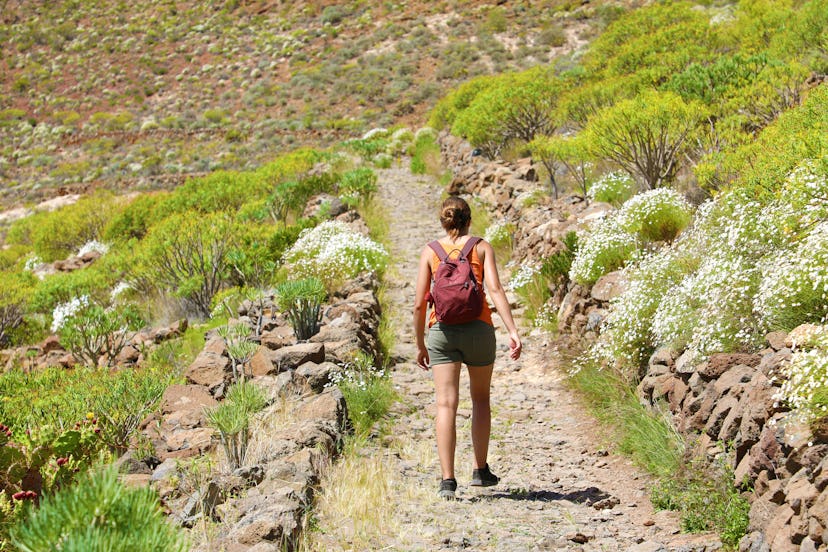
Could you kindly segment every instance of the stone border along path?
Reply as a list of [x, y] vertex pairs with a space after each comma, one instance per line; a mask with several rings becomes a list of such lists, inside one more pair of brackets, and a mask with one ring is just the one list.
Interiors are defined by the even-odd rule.
[[[557, 550], [705, 551], [721, 548], [715, 535], [681, 535], [675, 512], [654, 512], [647, 494], [652, 482], [625, 458], [607, 453], [600, 437], [600, 428], [587, 414], [565, 382], [558, 366], [555, 344], [548, 336], [526, 336], [523, 357], [515, 363], [508, 359], [504, 328], [497, 315], [498, 351], [492, 390], [493, 418], [490, 466], [501, 478], [500, 486], [484, 489], [468, 487], [471, 474], [470, 411], [467, 373], [463, 372], [458, 423], [457, 471], [458, 501], [448, 502], [438, 499], [439, 470], [433, 425], [435, 401], [431, 377], [414, 364], [416, 350], [410, 320], [419, 250], [441, 232], [437, 216], [442, 190], [433, 178], [413, 175], [403, 167], [379, 171], [379, 198], [387, 210], [392, 269], [389, 274], [389, 295], [397, 339], [394, 354], [393, 382], [402, 400], [392, 409], [393, 422], [387, 436], [368, 445], [375, 448], [362, 453], [384, 456], [392, 489], [394, 522], [379, 530], [373, 550], [487, 550], [496, 551]], [[324, 545], [329, 549], [353, 549], [346, 543], [335, 543], [329, 534]], [[521, 310], [514, 311], [520, 325]]]

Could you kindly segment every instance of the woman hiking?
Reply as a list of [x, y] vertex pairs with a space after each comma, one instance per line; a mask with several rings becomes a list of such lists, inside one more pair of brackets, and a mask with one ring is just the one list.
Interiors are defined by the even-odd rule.
[[[487, 461], [491, 425], [490, 386], [496, 352], [496, 342], [491, 310], [485, 298], [483, 283], [509, 333], [511, 359], [519, 359], [522, 346], [498, 272], [492, 246], [484, 240], [470, 236], [471, 211], [466, 201], [458, 197], [448, 197], [441, 207], [440, 222], [447, 235], [424, 247], [420, 256], [413, 316], [418, 353], [417, 364], [424, 369], [432, 368], [437, 403], [436, 434], [442, 477], [438, 495], [449, 500], [454, 499], [457, 486], [454, 471], [456, 435], [456, 415], [459, 398], [459, 378], [462, 364], [466, 364], [469, 374], [472, 405], [472, 441], [474, 452], [474, 467], [471, 486], [494, 486], [500, 479], [490, 471]], [[462, 266], [464, 253], [472, 276], [472, 287], [476, 284], [482, 305], [472, 308], [470, 321], [447, 314], [445, 303], [455, 300], [454, 291], [439, 297], [437, 289], [446, 272], [453, 269], [453, 263]], [[429, 314], [427, 344], [425, 337], [426, 310], [434, 292], [434, 307]], [[469, 303], [475, 303], [478, 298], [470, 297]], [[434, 290], [429, 289], [434, 278]], [[442, 270], [438, 272], [440, 265], [446, 263]]]

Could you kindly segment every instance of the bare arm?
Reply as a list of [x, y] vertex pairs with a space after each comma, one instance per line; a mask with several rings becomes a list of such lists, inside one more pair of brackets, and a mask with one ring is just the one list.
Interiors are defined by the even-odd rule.
[[520, 357], [522, 346], [505, 291], [500, 281], [493, 248], [488, 242], [481, 240], [477, 246], [478, 255], [482, 258], [484, 266], [484, 281], [487, 291], [493, 302], [500, 317], [506, 326], [510, 337], [510, 357], [515, 360]]
[[426, 296], [430, 286], [431, 276], [431, 269], [430, 264], [431, 250], [427, 245], [421, 253], [415, 290], [415, 299], [413, 311], [413, 319], [416, 342], [418, 351], [417, 358], [417, 364], [424, 369], [428, 369], [429, 361], [428, 352], [425, 343], [425, 321], [427, 309], [427, 303]]

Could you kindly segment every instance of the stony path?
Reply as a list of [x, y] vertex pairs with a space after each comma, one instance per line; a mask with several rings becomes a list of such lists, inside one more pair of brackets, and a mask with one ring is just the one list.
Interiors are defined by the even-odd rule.
[[[679, 535], [677, 518], [671, 512], [653, 512], [646, 492], [652, 483], [625, 459], [605, 451], [597, 424], [590, 419], [566, 385], [557, 367], [555, 344], [541, 334], [524, 338], [524, 356], [518, 361], [508, 360], [505, 330], [496, 315], [499, 347], [492, 387], [493, 424], [489, 463], [502, 480], [497, 487], [482, 489], [467, 486], [471, 475], [470, 410], [467, 374], [463, 371], [458, 426], [457, 472], [458, 500], [450, 503], [438, 499], [439, 470], [433, 425], [435, 408], [433, 386], [429, 373], [414, 365], [416, 350], [410, 321], [418, 254], [426, 242], [441, 234], [437, 214], [442, 189], [431, 178], [414, 176], [402, 168], [380, 171], [380, 197], [388, 212], [393, 263], [397, 267], [389, 279], [397, 339], [393, 380], [402, 400], [394, 409], [394, 427], [371, 454], [383, 454], [394, 479], [388, 483], [394, 487], [393, 521], [371, 539], [373, 550], [476, 550], [485, 551], [571, 550], [702, 551], [712, 537]], [[353, 549], [346, 544], [328, 542], [328, 548]]]

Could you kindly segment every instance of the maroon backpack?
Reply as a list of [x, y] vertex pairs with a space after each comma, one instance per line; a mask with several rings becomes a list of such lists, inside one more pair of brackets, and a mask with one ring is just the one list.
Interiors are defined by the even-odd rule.
[[475, 320], [481, 314], [483, 307], [483, 301], [482, 290], [475, 278], [469, 258], [473, 247], [480, 241], [480, 237], [470, 237], [467, 241], [456, 259], [451, 259], [437, 240], [428, 244], [438, 256], [440, 263], [433, 276], [432, 287], [428, 297], [429, 304], [432, 304], [438, 321], [447, 324], [458, 324]]

